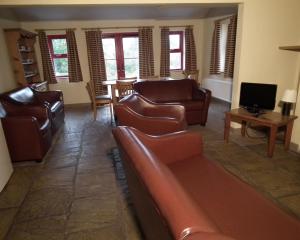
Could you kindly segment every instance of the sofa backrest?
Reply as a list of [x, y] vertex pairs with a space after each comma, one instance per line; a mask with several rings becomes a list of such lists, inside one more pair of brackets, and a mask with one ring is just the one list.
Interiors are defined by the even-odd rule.
[[27, 104], [34, 103], [36, 100], [36, 98], [33, 91], [28, 87], [24, 87], [26, 88], [22, 88], [8, 92], [9, 93], [4, 94], [4, 98], [7, 100], [11, 101], [18, 104]]
[[155, 102], [162, 102], [179, 101], [192, 100], [193, 94], [193, 88], [197, 87], [197, 83], [193, 80], [189, 79], [184, 79], [180, 80], [168, 80], [152, 81], [148, 81], [136, 82], [133, 86], [134, 90], [146, 98]]
[[119, 104], [122, 104], [128, 107], [133, 110], [133, 111], [142, 115], [144, 115], [144, 111], [145, 107], [149, 106], [148, 102], [147, 102], [137, 94], [133, 94], [124, 98], [119, 101]]
[[[126, 165], [132, 166], [134, 171], [131, 171], [131, 175], [126, 174], [131, 180], [132, 176], [132, 172], [135, 172], [138, 179], [145, 188], [147, 192], [153, 200], [156, 206], [155, 210], [159, 211], [160, 221], [167, 224], [173, 236], [173, 239], [189, 239], [185, 236], [198, 232], [218, 233], [217, 228], [206, 215], [189, 196], [181, 186], [171, 172], [153, 153], [149, 147], [149, 145], [145, 146], [143, 142], [143, 138], [137, 134], [138, 130], [128, 127], [119, 127], [113, 130], [114, 135], [122, 152], [122, 158]], [[152, 223], [143, 224], [143, 222], [148, 220], [139, 215], [143, 228], [146, 233], [147, 239], [156, 239], [150, 237], [153, 231], [155, 231]], [[134, 204], [146, 208], [139, 203], [139, 199], [133, 199]], [[144, 189], [135, 189], [131, 194], [135, 196], [136, 192], [140, 192]], [[140, 214], [141, 209], [137, 209], [138, 215]], [[139, 204], [135, 204], [137, 200]], [[142, 209], [142, 213], [146, 211]]]

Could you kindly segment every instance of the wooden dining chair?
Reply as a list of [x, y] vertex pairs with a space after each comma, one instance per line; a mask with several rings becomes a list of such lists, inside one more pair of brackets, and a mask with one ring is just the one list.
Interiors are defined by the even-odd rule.
[[132, 79], [117, 80], [116, 82], [116, 86], [117, 94], [116, 94], [118, 101], [126, 96], [130, 95], [134, 92], [133, 87], [133, 83], [138, 79], [134, 78], [130, 78]]
[[95, 88], [94, 88], [92, 83], [90, 82], [89, 81], [86, 85], [87, 90], [89, 94], [91, 100], [93, 112], [94, 114], [94, 120], [96, 120], [97, 116], [97, 107], [103, 106], [108, 104], [110, 109], [111, 121], [112, 123], [113, 119], [113, 103], [111, 95], [97, 95], [96, 97], [96, 93]]

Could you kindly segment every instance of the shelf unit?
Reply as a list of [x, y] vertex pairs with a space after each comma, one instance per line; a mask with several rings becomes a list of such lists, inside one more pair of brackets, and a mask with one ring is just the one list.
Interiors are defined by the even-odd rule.
[[23, 29], [16, 28], [12, 29], [5, 29], [5, 35], [7, 46], [8, 47], [14, 74], [17, 84], [23, 86], [32, 86], [34, 87], [40, 83], [42, 83], [39, 73], [38, 66], [36, 62], [36, 57], [35, 53], [34, 46], [36, 39], [37, 34], [25, 30]]
[[280, 50], [284, 50], [293, 51], [300, 52], [300, 45], [297, 45], [293, 46], [280, 46], [279, 48]]

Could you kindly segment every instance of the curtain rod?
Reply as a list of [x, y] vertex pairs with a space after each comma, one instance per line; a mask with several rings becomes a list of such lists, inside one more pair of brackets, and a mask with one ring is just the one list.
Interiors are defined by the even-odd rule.
[[87, 28], [81, 28], [81, 29], [86, 31], [89, 30], [96, 30], [111, 29], [121, 29], [136, 28], [141, 28], [143, 27], [154, 28], [154, 26], [128, 26], [126, 27], [103, 27]]
[[215, 20], [215, 22], [217, 22], [229, 19], [235, 16], [238, 16], [235, 14], [233, 15], [219, 19]]
[[52, 29], [35, 29], [36, 32], [41, 31], [53, 31], [57, 30], [57, 31], [70, 29], [71, 30], [76, 30], [76, 28], [55, 28], [57, 29], [54, 28]]
[[192, 27], [195, 25], [178, 25], [176, 26], [159, 26], [160, 28], [167, 27], [174, 27], [172, 28], [179, 27]]

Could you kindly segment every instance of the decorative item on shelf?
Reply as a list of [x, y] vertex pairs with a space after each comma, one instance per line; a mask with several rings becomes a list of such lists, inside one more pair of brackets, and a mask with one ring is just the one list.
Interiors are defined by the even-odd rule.
[[282, 115], [287, 116], [291, 115], [290, 114], [290, 111], [292, 107], [293, 103], [297, 102], [296, 101], [297, 95], [297, 91], [292, 89], [286, 89], [281, 100], [283, 103], [282, 111]]

